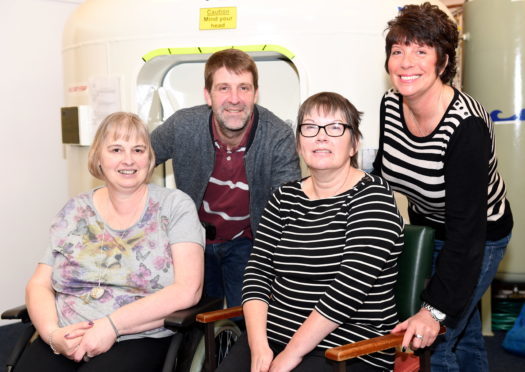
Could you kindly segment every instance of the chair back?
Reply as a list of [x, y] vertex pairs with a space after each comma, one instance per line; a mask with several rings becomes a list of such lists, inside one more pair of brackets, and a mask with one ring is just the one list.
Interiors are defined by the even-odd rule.
[[421, 304], [420, 295], [431, 275], [432, 260], [434, 243], [434, 229], [425, 226], [421, 226], [406, 224], [404, 231], [404, 248], [398, 260], [399, 271], [395, 291], [397, 308], [399, 320], [403, 321], [419, 311]]

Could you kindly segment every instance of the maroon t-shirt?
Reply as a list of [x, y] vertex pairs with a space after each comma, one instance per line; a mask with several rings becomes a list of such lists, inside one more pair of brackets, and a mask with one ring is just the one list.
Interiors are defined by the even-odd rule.
[[198, 213], [200, 220], [216, 227], [216, 237], [212, 240], [207, 239], [206, 244], [223, 242], [242, 237], [253, 239], [250, 222], [249, 201], [249, 189], [244, 161], [244, 157], [249, 136], [253, 123], [253, 115], [242, 140], [236, 148], [227, 149], [227, 146], [220, 142], [216, 129], [215, 118], [212, 118], [212, 129], [214, 138], [215, 154], [215, 165], [206, 190]]

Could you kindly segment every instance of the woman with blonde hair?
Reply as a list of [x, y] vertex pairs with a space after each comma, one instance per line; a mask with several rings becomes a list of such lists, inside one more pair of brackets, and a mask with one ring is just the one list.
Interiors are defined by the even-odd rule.
[[16, 371], [160, 371], [173, 332], [162, 327], [164, 318], [174, 311], [192, 306], [200, 300], [203, 278], [203, 257], [204, 233], [197, 216], [195, 205], [187, 195], [178, 190], [170, 190], [148, 183], [154, 167], [154, 157], [146, 127], [139, 117], [131, 113], [118, 112], [108, 116], [99, 127], [89, 154], [89, 170], [92, 175], [104, 181], [105, 185], [70, 199], [55, 218], [50, 231], [50, 244], [27, 286], [26, 301], [30, 317], [40, 336], [27, 348], [17, 366]]

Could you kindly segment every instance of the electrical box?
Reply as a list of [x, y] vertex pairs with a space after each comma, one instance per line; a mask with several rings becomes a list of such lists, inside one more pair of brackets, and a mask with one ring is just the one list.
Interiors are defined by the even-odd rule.
[[89, 146], [91, 143], [95, 133], [95, 130], [92, 119], [91, 108], [86, 105], [81, 106], [67, 107], [61, 107], [61, 121], [62, 143], [65, 144], [74, 144], [84, 146]]

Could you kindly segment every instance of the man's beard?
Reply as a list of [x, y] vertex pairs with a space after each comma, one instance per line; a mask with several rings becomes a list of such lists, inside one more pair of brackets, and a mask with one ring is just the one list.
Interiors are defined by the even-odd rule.
[[[223, 131], [232, 132], [240, 132], [244, 130], [246, 128], [250, 121], [252, 114], [251, 112], [246, 112], [246, 115], [244, 119], [240, 118], [242, 120], [242, 124], [243, 125], [239, 126], [232, 127], [228, 125], [228, 121], [227, 119], [226, 121], [222, 115], [216, 115], [216, 120], [219, 126]], [[223, 114], [227, 109], [226, 107], [224, 110], [223, 108]], [[245, 112], [244, 110], [243, 113]]]

